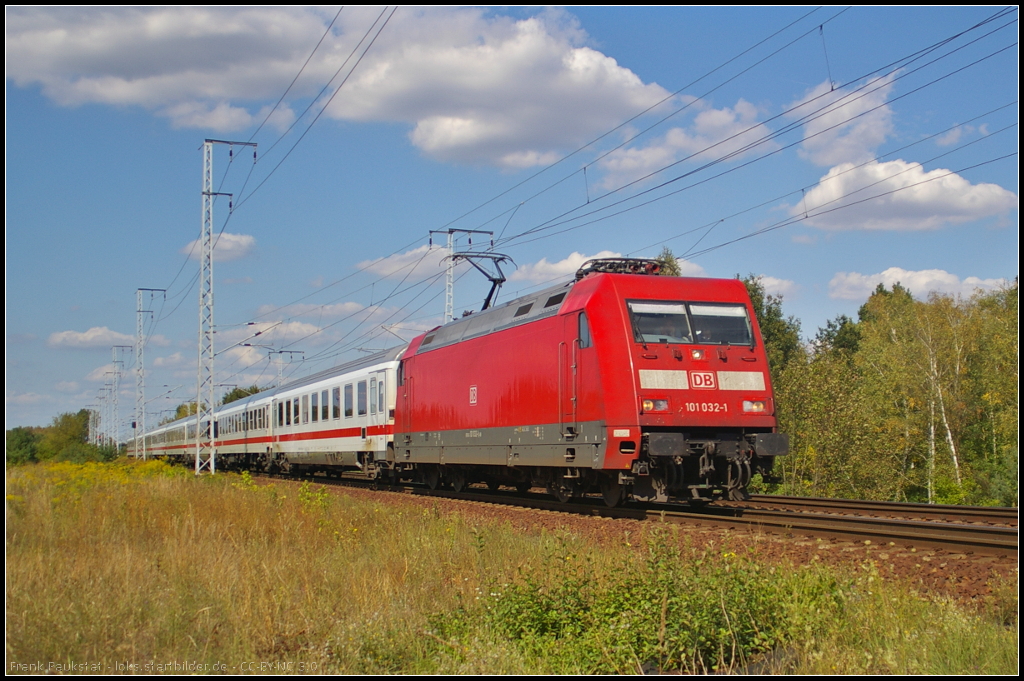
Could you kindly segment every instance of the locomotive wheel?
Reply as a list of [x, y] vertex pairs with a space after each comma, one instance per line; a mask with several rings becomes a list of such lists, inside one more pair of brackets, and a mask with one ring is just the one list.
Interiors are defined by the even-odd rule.
[[430, 490], [437, 490], [440, 485], [440, 472], [436, 466], [429, 466], [423, 473], [423, 481]]
[[461, 471], [452, 471], [448, 475], [452, 489], [456, 493], [461, 493], [466, 489], [467, 485], [465, 474]]
[[613, 508], [620, 506], [623, 502], [625, 497], [622, 486], [617, 480], [606, 479], [601, 482], [601, 490], [604, 502], [608, 507]]
[[516, 491], [521, 494], [525, 494], [532, 489], [532, 484], [529, 482], [520, 482], [515, 485]]
[[500, 483], [491, 479], [490, 481], [487, 481], [487, 487], [489, 491], [494, 492], [498, 491], [500, 487]]

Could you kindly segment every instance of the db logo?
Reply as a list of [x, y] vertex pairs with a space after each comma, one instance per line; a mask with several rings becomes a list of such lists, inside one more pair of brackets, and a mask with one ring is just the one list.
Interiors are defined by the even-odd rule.
[[714, 372], [690, 372], [690, 380], [691, 388], [696, 389], [716, 389], [715, 375]]
[[470, 405], [477, 405], [477, 386], [474, 385], [469, 387], [469, 401]]

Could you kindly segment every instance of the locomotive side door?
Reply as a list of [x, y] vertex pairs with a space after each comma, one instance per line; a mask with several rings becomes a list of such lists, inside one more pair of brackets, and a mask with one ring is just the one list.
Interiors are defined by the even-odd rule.
[[579, 318], [581, 313], [563, 316], [563, 327], [562, 340], [558, 347], [559, 401], [559, 418], [561, 433], [565, 439], [572, 440], [579, 433], [578, 418], [578, 403], [579, 370], [578, 364], [579, 350]]
[[408, 363], [404, 360], [399, 363], [397, 382], [397, 393], [396, 406], [398, 410], [398, 419], [397, 430], [402, 433], [401, 444], [408, 446], [411, 442], [413, 397], [412, 392], [412, 377], [408, 375]]

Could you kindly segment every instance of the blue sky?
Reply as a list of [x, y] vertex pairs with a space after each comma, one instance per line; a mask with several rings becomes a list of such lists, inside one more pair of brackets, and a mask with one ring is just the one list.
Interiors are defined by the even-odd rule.
[[[105, 403], [114, 369], [111, 346], [135, 344], [136, 288], [168, 289], [146, 300], [147, 423], [195, 396], [198, 262], [188, 252], [201, 227], [201, 145], [205, 138], [258, 142], [256, 164], [245, 148], [217, 146], [213, 165], [217, 189], [234, 195], [234, 213], [218, 199], [214, 228], [222, 233], [215, 255], [216, 382], [225, 386], [268, 383], [326, 368], [440, 324], [444, 308], [442, 253], [427, 232], [451, 227], [495, 231], [498, 250], [515, 260], [499, 301], [570, 276], [586, 257], [607, 254], [655, 257], [666, 244], [681, 258], [686, 274], [716, 277], [758, 274], [809, 336], [837, 314], [853, 315], [878, 283], [901, 282], [922, 299], [931, 291], [965, 296], [1004, 285], [1018, 275], [1018, 12], [992, 8], [482, 8], [345, 8], [330, 27], [338, 8], [182, 8], [7, 8], [6, 426], [47, 424], [57, 413]], [[488, 285], [463, 265], [456, 285], [455, 311], [478, 309]], [[135, 360], [124, 350], [119, 401], [122, 438], [135, 405]]]

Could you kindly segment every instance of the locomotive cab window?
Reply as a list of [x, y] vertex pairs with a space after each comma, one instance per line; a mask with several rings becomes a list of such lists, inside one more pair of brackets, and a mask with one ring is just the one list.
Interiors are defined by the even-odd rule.
[[627, 301], [633, 328], [635, 341], [645, 343], [683, 344], [750, 345], [752, 341], [751, 325], [746, 307], [741, 304], [729, 304], [662, 301]]
[[680, 302], [640, 301], [628, 301], [628, 305], [636, 342], [673, 344], [694, 343], [685, 304]]
[[745, 306], [733, 304], [699, 304], [691, 303], [689, 306], [696, 337], [698, 343], [733, 345], [750, 345], [752, 341], [751, 327]]

